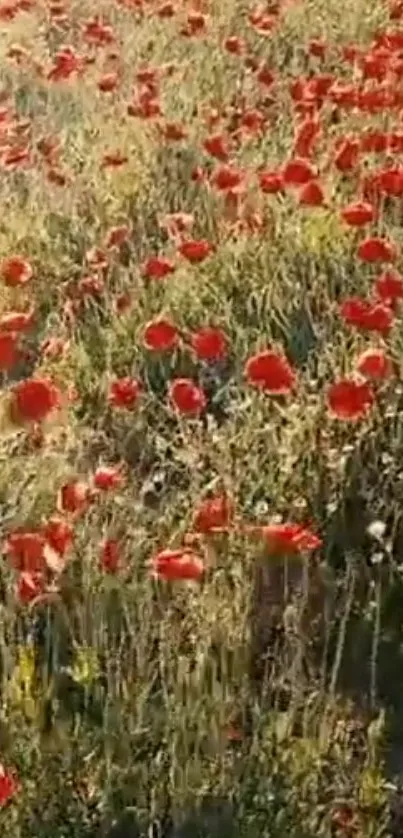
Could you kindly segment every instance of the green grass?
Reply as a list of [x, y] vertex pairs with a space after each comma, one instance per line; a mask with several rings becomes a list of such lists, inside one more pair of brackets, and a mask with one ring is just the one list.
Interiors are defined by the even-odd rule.
[[[399, 753], [401, 736], [402, 650], [402, 344], [400, 311], [389, 337], [369, 336], [342, 324], [337, 304], [351, 295], [369, 296], [377, 270], [355, 258], [362, 232], [353, 233], [340, 222], [340, 209], [358, 196], [359, 177], [343, 177], [333, 164], [335, 140], [370, 127], [398, 131], [400, 112], [340, 111], [337, 121], [327, 101], [320, 112], [322, 131], [313, 158], [327, 197], [324, 208], [299, 208], [296, 191], [266, 196], [257, 187], [257, 171], [282, 166], [292, 153], [295, 119], [289, 88], [292, 78], [324, 71], [351, 82], [355, 71], [341, 59], [341, 45], [355, 43], [368, 50], [375, 33], [392, 26], [382, 0], [302, 0], [288, 3], [277, 28], [264, 37], [248, 21], [251, 3], [216, 0], [201, 5], [208, 15], [205, 36], [188, 38], [179, 33], [191, 4], [176, 3], [173, 18], [158, 18], [157, 3], [68, 2], [58, 24], [57, 3], [38, 2], [9, 20], [0, 18], [0, 67], [10, 125], [0, 135], [0, 260], [17, 253], [33, 264], [33, 279], [23, 288], [0, 287], [0, 315], [35, 305], [35, 325], [24, 341], [33, 359], [3, 378], [0, 432], [0, 522], [3, 545], [0, 615], [0, 763], [18, 778], [18, 790], [0, 811], [2, 834], [15, 838], [263, 838], [383, 838], [401, 835]], [[19, 576], [6, 557], [6, 535], [20, 527], [35, 529], [55, 514], [59, 489], [71, 480], [91, 481], [97, 467], [122, 465], [125, 485], [96, 499], [85, 514], [73, 520], [74, 540], [62, 572], [51, 575], [53, 593], [24, 605], [15, 591]], [[199, 538], [206, 572], [201, 584], [157, 582], [150, 576], [149, 561], [159, 550], [184, 544], [201, 499], [225, 491], [234, 501], [237, 522], [266, 524], [277, 520], [310, 523], [324, 543], [312, 557], [271, 556], [240, 528]], [[219, 165], [202, 150], [203, 139], [231, 124], [237, 110], [260, 109], [268, 121], [262, 133], [233, 143], [232, 162], [248, 174], [246, 207], [263, 220], [254, 234], [231, 225], [222, 195], [191, 178], [194, 167]], [[398, 376], [381, 387], [375, 408], [358, 423], [340, 423], [328, 414], [325, 388], [352, 370], [358, 354], [373, 345], [385, 347], [398, 366]], [[29, 374], [51, 377], [64, 393], [77, 391], [44, 425], [44, 440], [38, 448], [29, 427], [13, 427], [8, 417], [9, 386]], [[283, 399], [257, 392], [244, 380], [246, 358], [270, 346], [285, 354], [299, 377], [295, 395]], [[158, 95], [166, 122], [183, 123], [189, 135], [178, 142], [164, 141], [155, 123], [127, 115], [139, 68], [162, 68]], [[199, 266], [182, 260], [160, 221], [175, 211], [194, 215], [193, 237], [211, 242], [215, 251]], [[176, 417], [166, 393], [170, 380], [189, 376], [206, 389], [209, 407], [199, 419]], [[228, 337], [229, 357], [211, 367], [196, 360], [186, 335], [205, 324], [221, 328]], [[174, 352], [158, 356], [143, 347], [144, 325], [160, 316], [173, 320], [182, 338]], [[240, 58], [223, 49], [224, 38], [234, 34], [246, 40], [245, 51], [274, 69], [276, 84], [266, 91]], [[67, 44], [95, 60], [66, 81], [52, 82], [47, 77], [55, 53]], [[110, 381], [127, 375], [140, 379], [143, 390], [133, 411], [115, 410], [107, 403]], [[109, 254], [107, 268], [98, 272], [88, 264], [88, 252], [103, 245], [111, 226], [130, 225], [129, 241]], [[64, 186], [50, 183], [37, 145], [43, 137], [58, 138]], [[96, 274], [105, 287], [69, 317], [70, 289], [84, 277]], [[368, 235], [387, 235], [403, 246], [398, 202], [386, 206]], [[113, 44], [95, 47], [85, 42], [84, 25], [98, 14], [113, 27]], [[175, 260], [178, 268], [162, 281], [146, 281], [141, 270], [147, 257], [158, 254]], [[108, 575], [98, 564], [103, 539], [119, 539], [122, 557], [118, 573]], [[31, 165], [5, 168], [3, 148], [17, 141], [31, 150]], [[96, 79], [116, 67], [120, 83], [112, 93], [99, 92]], [[329, 44], [323, 62], [307, 54], [307, 43], [318, 36]], [[117, 169], [102, 167], [103, 154], [113, 150], [128, 156], [128, 163]], [[47, 337], [61, 339], [64, 352], [50, 359], [39, 348]], [[116, 314], [116, 299], [127, 292], [132, 303], [126, 313]], [[388, 158], [369, 154], [363, 168], [378, 169]], [[8, 52], [16, 43], [27, 51], [19, 64]], [[377, 520], [386, 525], [378, 541], [367, 528]], [[210, 130], [205, 121], [215, 108], [222, 117]]]

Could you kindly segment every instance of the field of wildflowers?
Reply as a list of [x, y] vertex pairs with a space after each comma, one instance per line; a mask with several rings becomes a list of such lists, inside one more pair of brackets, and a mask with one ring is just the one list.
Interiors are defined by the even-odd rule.
[[0, 0], [0, 835], [17, 838], [402, 838], [403, 832], [403, 132], [403, 0], [26, 0]]

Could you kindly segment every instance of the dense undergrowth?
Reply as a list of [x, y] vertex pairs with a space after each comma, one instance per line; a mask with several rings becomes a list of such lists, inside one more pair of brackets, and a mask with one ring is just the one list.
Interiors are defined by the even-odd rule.
[[0, 826], [9, 838], [184, 838], [190, 836], [252, 838], [377, 838], [403, 835], [401, 803], [403, 538], [402, 299], [403, 4], [397, 0], [286, 0], [257, 4], [233, 0], [81, 0], [0, 0], [0, 370], [0, 522], [2, 543], [0, 625]]

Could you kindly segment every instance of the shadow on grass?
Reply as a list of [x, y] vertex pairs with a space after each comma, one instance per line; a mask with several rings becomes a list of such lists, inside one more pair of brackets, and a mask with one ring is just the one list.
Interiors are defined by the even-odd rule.
[[[155, 822], [149, 826], [146, 833], [148, 838], [235, 838], [240, 834], [236, 827], [234, 814], [229, 803], [222, 800], [208, 799], [201, 807], [200, 811], [183, 817], [182, 822], [175, 826], [169, 817], [164, 823]], [[101, 829], [97, 838], [145, 838], [145, 834], [137, 818], [135, 813], [127, 812], [120, 816], [107, 830]]]

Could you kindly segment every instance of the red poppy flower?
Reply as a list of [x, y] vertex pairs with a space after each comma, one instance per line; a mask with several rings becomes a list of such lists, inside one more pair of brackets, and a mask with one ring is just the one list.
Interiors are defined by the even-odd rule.
[[358, 100], [358, 108], [362, 111], [369, 113], [377, 113], [386, 109], [395, 107], [399, 101], [396, 89], [390, 85], [379, 85], [371, 89], [360, 89]]
[[146, 89], [137, 96], [134, 101], [130, 102], [127, 107], [127, 112], [129, 116], [140, 118], [146, 120], [151, 120], [161, 115], [161, 106], [159, 101], [155, 92], [148, 89]]
[[359, 162], [360, 150], [360, 142], [355, 138], [343, 138], [337, 145], [334, 158], [334, 163], [337, 169], [342, 172], [347, 172], [355, 168]]
[[403, 194], [403, 166], [396, 166], [384, 169], [374, 173], [369, 173], [363, 184], [363, 188], [367, 194], [373, 193], [375, 198], [381, 195], [392, 197], [401, 197]]
[[316, 173], [314, 169], [308, 161], [302, 158], [294, 158], [285, 165], [282, 172], [283, 183], [287, 186], [302, 186], [310, 181], [315, 179]]
[[220, 191], [228, 191], [237, 190], [243, 184], [245, 177], [244, 173], [235, 167], [227, 166], [221, 166], [211, 175], [211, 183]]
[[177, 378], [169, 386], [169, 397], [172, 403], [179, 413], [191, 416], [197, 416], [205, 409], [207, 401], [203, 390], [191, 380], [186, 378]]
[[371, 237], [360, 243], [358, 250], [358, 257], [367, 262], [372, 263], [383, 261], [394, 261], [397, 257], [398, 253], [396, 244], [386, 239], [378, 237]]
[[[403, 131], [392, 131], [386, 135], [386, 150], [390, 150], [391, 154], [401, 154], [403, 150]], [[399, 77], [402, 75], [403, 69], [403, 65], [400, 65]]]
[[32, 277], [33, 273], [32, 267], [28, 261], [22, 257], [16, 255], [4, 259], [0, 266], [0, 274], [1, 278], [6, 285], [10, 287], [13, 287], [26, 284]]
[[0, 7], [0, 20], [9, 21], [14, 19], [18, 13], [18, 4], [9, 2], [5, 4]]
[[32, 573], [24, 572], [19, 575], [15, 591], [17, 598], [22, 605], [28, 605], [43, 594], [46, 589], [46, 583], [44, 575], [41, 573]]
[[15, 794], [18, 790], [18, 784], [15, 778], [11, 772], [6, 770], [4, 766], [0, 763], [0, 808], [6, 805], [8, 802]]
[[104, 153], [102, 160], [102, 168], [120, 168], [128, 162], [128, 156], [123, 154], [122, 152], [114, 151]]
[[68, 79], [75, 73], [81, 74], [84, 69], [84, 63], [82, 58], [74, 52], [72, 48], [68, 46], [60, 49], [55, 55], [53, 64], [47, 75], [47, 80], [55, 82]]
[[359, 830], [357, 813], [356, 813], [351, 805], [347, 803], [339, 803], [333, 807], [331, 814], [331, 820], [334, 827], [339, 833], [347, 838], [352, 838], [358, 834]]
[[117, 87], [119, 83], [119, 76], [117, 72], [108, 72], [110, 73], [105, 73], [98, 79], [97, 84], [98, 89], [102, 92], [110, 92], [114, 91]]
[[111, 382], [108, 395], [108, 401], [111, 406], [118, 408], [133, 409], [137, 402], [141, 389], [140, 384], [137, 380], [130, 377], [124, 377]]
[[258, 534], [263, 537], [267, 550], [271, 556], [287, 556], [297, 555], [318, 549], [322, 544], [322, 540], [306, 526], [301, 524], [289, 522], [279, 524], [259, 525], [246, 526], [244, 531]]
[[372, 79], [376, 81], [383, 81], [386, 77], [389, 71], [391, 56], [389, 51], [385, 52], [378, 50], [371, 50], [362, 56], [360, 63], [361, 71], [364, 79]]
[[61, 400], [61, 394], [57, 387], [48, 379], [36, 379], [32, 378], [20, 382], [12, 388], [10, 409], [12, 418], [16, 421], [27, 422], [41, 422], [54, 410], [60, 406]]
[[215, 134], [206, 138], [203, 143], [203, 150], [215, 158], [224, 162], [228, 159], [230, 152], [228, 138], [222, 134]]
[[105, 241], [105, 247], [109, 249], [110, 248], [119, 247], [127, 241], [130, 235], [130, 227], [127, 225], [113, 226], [108, 232]]
[[158, 77], [159, 73], [158, 69], [147, 65], [138, 69], [135, 75], [137, 81], [141, 83], [146, 85], [151, 86], [158, 84]]
[[381, 32], [376, 36], [375, 41], [375, 45], [380, 48], [384, 47], [395, 52], [400, 52], [403, 48], [403, 35], [401, 29], [394, 29]]
[[329, 90], [329, 100], [340, 109], [350, 111], [359, 106], [360, 90], [357, 84], [339, 79], [334, 81]]
[[341, 216], [344, 222], [351, 226], [358, 227], [368, 224], [374, 221], [376, 216], [376, 212], [373, 206], [367, 202], [360, 201], [353, 203], [346, 207], [341, 212]]
[[129, 291], [124, 291], [118, 294], [117, 294], [113, 302], [113, 308], [116, 314], [121, 315], [125, 314], [130, 310], [132, 303], [132, 299], [131, 295]]
[[175, 550], [166, 549], [160, 552], [153, 557], [150, 562], [151, 574], [154, 578], [166, 581], [200, 581], [204, 574], [204, 566], [203, 561], [197, 554], [186, 548]]
[[386, 354], [384, 350], [375, 348], [369, 348], [362, 353], [357, 360], [356, 367], [357, 371], [367, 378], [377, 380], [385, 380], [391, 378], [394, 373], [394, 365], [390, 357]]
[[58, 139], [55, 136], [49, 135], [48, 136], [44, 136], [39, 139], [36, 145], [39, 152], [45, 159], [49, 163], [56, 163], [60, 155], [61, 145]]
[[21, 358], [21, 353], [18, 346], [18, 334], [11, 332], [0, 332], [0, 370], [4, 372], [10, 370]]
[[375, 291], [380, 299], [386, 302], [394, 302], [400, 299], [403, 299], [403, 279], [397, 271], [391, 270], [387, 270], [378, 277], [375, 282]]
[[238, 139], [242, 139], [243, 134], [247, 135], [256, 135], [261, 134], [266, 124], [267, 118], [264, 112], [256, 108], [251, 108], [244, 111], [240, 119], [240, 124], [239, 129], [234, 136]]
[[264, 7], [258, 7], [250, 12], [248, 16], [249, 22], [258, 33], [262, 35], [266, 35], [270, 33], [277, 24], [277, 18], [275, 14], [266, 13]]
[[382, 153], [386, 151], [388, 147], [388, 136], [386, 132], [374, 130], [368, 130], [361, 134], [360, 140], [361, 146], [361, 150], [366, 153]]
[[192, 263], [199, 263], [205, 260], [213, 250], [213, 245], [206, 240], [187, 240], [189, 241], [182, 242], [178, 249], [182, 256]]
[[[390, 149], [390, 153], [396, 153], [401, 154], [403, 151], [403, 133], [398, 131], [394, 131], [387, 135], [387, 149]], [[398, 74], [401, 75], [401, 73]]]
[[[329, 90], [329, 100], [340, 109], [351, 110], [358, 107], [360, 91], [357, 85], [343, 80], [335, 80], [332, 84]], [[347, 171], [353, 167], [348, 164], [346, 169], [338, 167], [341, 170]], [[337, 145], [344, 140], [339, 141]]]
[[351, 297], [344, 301], [340, 307], [340, 313], [345, 323], [367, 331], [374, 331], [383, 334], [388, 334], [393, 324], [393, 312], [387, 305], [380, 303], [374, 303], [358, 297]]
[[304, 98], [306, 91], [307, 80], [304, 77], [300, 76], [292, 80], [289, 84], [289, 89], [290, 95], [294, 103], [300, 103]]
[[19, 333], [28, 331], [33, 326], [34, 320], [34, 310], [24, 312], [12, 311], [0, 317], [0, 330], [2, 333], [7, 332], [12, 332]]
[[54, 184], [61, 187], [65, 186], [69, 181], [68, 175], [59, 168], [54, 166], [50, 166], [46, 168], [46, 177], [49, 183]]
[[308, 52], [313, 56], [319, 58], [324, 58], [326, 53], [327, 47], [327, 43], [323, 40], [318, 38], [314, 38], [309, 41], [308, 46]]
[[325, 98], [332, 90], [336, 80], [333, 74], [322, 72], [315, 75], [307, 80], [306, 91], [308, 101], [313, 98], [316, 104], [320, 106]]
[[359, 47], [355, 44], [347, 44], [341, 47], [341, 55], [343, 60], [350, 63], [354, 64], [360, 56], [360, 51]]
[[88, 509], [91, 499], [91, 494], [88, 484], [81, 481], [72, 481], [63, 485], [59, 491], [58, 496], [57, 505], [58, 511], [65, 512], [75, 515], [81, 514]]
[[188, 132], [186, 128], [182, 124], [174, 122], [166, 122], [158, 127], [164, 139], [169, 141], [173, 141], [177, 142], [187, 138]]
[[147, 259], [142, 268], [142, 275], [149, 279], [156, 279], [158, 280], [163, 279], [170, 274], [174, 272], [175, 268], [174, 262], [168, 258], [154, 256]]
[[64, 556], [71, 546], [73, 542], [73, 530], [70, 524], [66, 521], [60, 518], [52, 517], [42, 528], [42, 534], [47, 544], [60, 556]]
[[44, 535], [37, 531], [28, 531], [20, 530], [12, 533], [7, 537], [5, 545], [6, 554], [13, 568], [21, 572], [36, 573], [43, 572], [46, 566], [44, 553], [45, 543]]
[[256, 76], [257, 81], [266, 88], [271, 88], [275, 81], [275, 75], [272, 68], [263, 62], [257, 69]]
[[296, 375], [285, 358], [270, 350], [267, 350], [257, 354], [248, 359], [245, 366], [245, 375], [249, 383], [268, 393], [282, 395], [288, 394], [294, 387], [296, 383]]
[[389, 16], [391, 20], [401, 20], [403, 17], [403, 0], [392, 0], [391, 5], [389, 11]]
[[173, 350], [178, 344], [179, 340], [179, 333], [177, 327], [168, 320], [161, 318], [150, 322], [146, 325], [143, 336], [143, 342], [146, 348], [153, 351], [161, 352]]
[[209, 326], [200, 328], [190, 335], [190, 340], [192, 348], [199, 359], [206, 361], [216, 361], [225, 358], [228, 352], [227, 339], [225, 334], [221, 329]]
[[115, 36], [112, 27], [108, 24], [104, 22], [99, 18], [93, 18], [85, 23], [83, 30], [83, 34], [84, 40], [91, 44], [99, 46], [112, 44], [115, 40]]
[[99, 564], [102, 571], [109, 574], [115, 574], [119, 568], [121, 560], [121, 547], [119, 541], [112, 539], [107, 539], [101, 546], [101, 550]]
[[296, 158], [308, 158], [312, 153], [314, 145], [317, 140], [321, 130], [319, 119], [316, 117], [307, 116], [297, 128], [293, 151]]
[[281, 191], [284, 186], [283, 177], [281, 173], [274, 170], [272, 171], [261, 171], [258, 176], [259, 186], [261, 190], [264, 194], [275, 194]]
[[28, 148], [24, 146], [20, 147], [9, 147], [3, 154], [3, 159], [2, 161], [4, 165], [9, 168], [16, 167], [14, 168], [22, 167], [26, 163], [30, 163], [30, 152]]
[[207, 22], [206, 15], [200, 12], [196, 11], [190, 11], [187, 16], [186, 23], [181, 30], [181, 34], [187, 37], [195, 36], [203, 34], [206, 28]]
[[323, 189], [321, 185], [318, 181], [311, 181], [304, 185], [300, 191], [298, 197], [298, 203], [302, 206], [311, 206], [315, 207], [324, 205], [325, 197]]
[[[387, 143], [386, 148], [390, 150], [391, 153], [396, 153], [401, 154], [403, 151], [403, 132], [395, 131], [387, 134]], [[403, 72], [403, 65], [401, 65], [401, 69]], [[398, 74], [401, 75], [401, 73]]]
[[219, 531], [226, 530], [231, 526], [234, 510], [234, 505], [227, 495], [223, 494], [203, 500], [196, 509], [193, 518], [193, 528], [195, 532], [206, 534], [213, 531]]
[[233, 35], [234, 36], [229, 36], [224, 40], [223, 45], [224, 49], [228, 52], [235, 55], [241, 55], [245, 47], [245, 43], [243, 39], [242, 39], [237, 36]]
[[93, 483], [95, 488], [101, 491], [107, 491], [121, 488], [125, 481], [124, 475], [122, 474], [121, 470], [115, 467], [99, 467], [95, 472], [93, 478]]
[[158, 18], [165, 19], [173, 18], [176, 12], [176, 7], [174, 3], [167, 0], [167, 2], [163, 2], [157, 9], [156, 13]]
[[394, 322], [394, 317], [392, 309], [388, 305], [382, 304], [374, 304], [368, 313], [366, 327], [368, 331], [373, 331], [383, 335], [387, 335], [392, 327]]
[[344, 378], [331, 385], [327, 394], [327, 401], [328, 407], [332, 415], [340, 420], [349, 421], [357, 420], [363, 417], [374, 404], [374, 395], [372, 390], [368, 384], [358, 382], [353, 379]]

